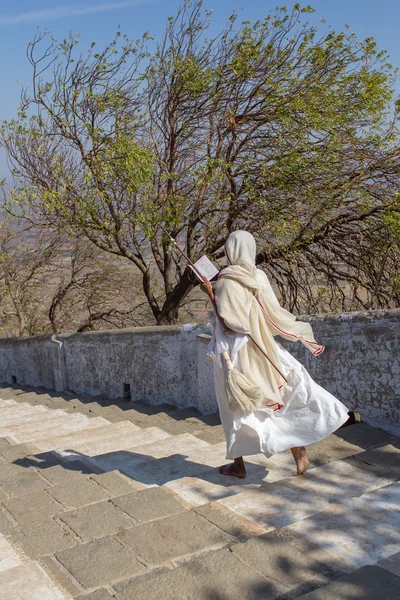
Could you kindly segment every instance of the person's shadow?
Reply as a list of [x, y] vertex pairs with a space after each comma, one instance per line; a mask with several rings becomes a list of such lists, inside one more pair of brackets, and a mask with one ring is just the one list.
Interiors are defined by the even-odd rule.
[[224, 476], [219, 473], [217, 467], [197, 462], [183, 454], [175, 454], [160, 458], [125, 450], [115, 451], [102, 454], [95, 457], [91, 457], [71, 449], [63, 451], [68, 455], [61, 455], [54, 451], [45, 452], [14, 462], [27, 466], [31, 465], [44, 471], [48, 468], [58, 465], [67, 470], [88, 474], [117, 471], [138, 482], [148, 486], [161, 486], [169, 482], [175, 481], [186, 478], [196, 478], [226, 488], [233, 488], [239, 485], [245, 488], [249, 485], [260, 484], [264, 483], [268, 471], [265, 466], [246, 462], [248, 476], [244, 479]]

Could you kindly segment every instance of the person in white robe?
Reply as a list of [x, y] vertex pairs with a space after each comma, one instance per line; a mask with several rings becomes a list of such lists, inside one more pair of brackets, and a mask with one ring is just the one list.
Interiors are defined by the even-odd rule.
[[[299, 321], [280, 305], [266, 274], [255, 267], [256, 245], [254, 237], [247, 231], [237, 231], [229, 235], [225, 247], [225, 252], [229, 267], [222, 270], [214, 287], [206, 280], [201, 289], [208, 294], [214, 309], [213, 327], [214, 332], [209, 351], [214, 363], [215, 388], [221, 420], [227, 443], [226, 459], [233, 459], [233, 463], [220, 467], [220, 473], [243, 478], [246, 474], [243, 457], [262, 453], [268, 457], [291, 448], [299, 475], [304, 474], [309, 465], [305, 448], [309, 444], [320, 440], [332, 433], [348, 420], [348, 409], [341, 402], [315, 382], [304, 367], [273, 338], [278, 335], [285, 339], [302, 343], [317, 357], [325, 348], [316, 342], [310, 324]], [[252, 410], [244, 411], [233, 408], [227, 388], [228, 365], [226, 361], [226, 351], [229, 355], [231, 365], [262, 391], [263, 403]]]

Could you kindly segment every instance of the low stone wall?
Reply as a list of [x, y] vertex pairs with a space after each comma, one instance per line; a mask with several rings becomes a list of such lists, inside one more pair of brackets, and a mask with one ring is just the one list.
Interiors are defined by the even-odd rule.
[[[196, 407], [203, 413], [210, 413], [217, 409], [214, 391], [212, 367], [205, 359], [210, 330], [205, 326], [187, 325], [179, 327], [144, 328], [0, 340], [0, 381], [53, 388], [59, 391], [67, 389], [91, 395], [103, 394], [112, 398], [125, 396], [133, 401], [142, 400], [152, 404], [168, 403], [181, 407]], [[399, 340], [400, 309], [304, 318], [312, 322], [316, 338], [327, 347], [325, 352], [316, 359], [300, 344], [283, 342], [289, 351], [305, 365], [315, 380], [339, 398], [352, 410], [359, 411], [366, 422], [396, 433], [400, 432], [400, 363]]]

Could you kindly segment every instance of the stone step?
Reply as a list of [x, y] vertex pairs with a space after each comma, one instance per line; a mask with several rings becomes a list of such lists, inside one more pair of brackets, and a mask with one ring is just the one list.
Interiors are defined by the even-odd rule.
[[247, 519], [256, 523], [266, 532], [278, 528], [287, 526], [323, 512], [335, 504], [348, 503], [351, 499], [391, 484], [392, 480], [377, 476], [373, 472], [361, 469], [341, 460], [338, 460], [311, 470], [303, 477], [294, 477], [273, 483], [262, 484], [259, 488], [234, 495], [218, 500], [218, 503]]
[[40, 565], [34, 561], [29, 561], [0, 573], [0, 587], [2, 599], [7, 600], [69, 600], [70, 596], [55, 586], [55, 585]]
[[57, 410], [51, 411], [47, 410], [33, 413], [28, 413], [20, 416], [14, 420], [10, 421], [7, 423], [0, 422], [0, 431], [6, 430], [9, 431], [13, 430], [17, 431], [21, 429], [25, 430], [31, 426], [35, 426], [39, 423], [43, 424], [49, 423], [55, 419], [58, 419], [66, 416], [68, 414], [61, 410]]
[[350, 598], [354, 600], [383, 600], [398, 600], [400, 597], [400, 578], [380, 567], [371, 565], [363, 567], [313, 591], [298, 597], [298, 600], [349, 600]]
[[9, 569], [19, 566], [22, 562], [19, 556], [15, 551], [11, 545], [0, 532], [0, 573]]
[[[79, 443], [74, 444], [72, 450], [90, 457], [95, 457], [101, 455], [106, 455], [106, 456], [123, 453], [125, 460], [129, 460], [130, 455], [135, 452], [135, 445], [143, 445], [144, 441], [151, 442], [157, 442], [169, 437], [168, 433], [156, 427], [150, 427], [143, 430], [128, 421], [125, 421], [114, 424], [121, 426], [119, 431], [96, 440], [89, 440]], [[74, 453], [67, 450], [61, 450], [59, 447], [58, 450], [64, 457]]]
[[10, 399], [5, 399], [7, 400], [0, 399], [0, 409], [7, 406], [19, 404], [14, 400]]
[[36, 407], [31, 407], [33, 410], [28, 409], [14, 414], [9, 414], [6, 419], [0, 419], [0, 429], [22, 425], [22, 426], [26, 427], [39, 421], [51, 420], [56, 417], [59, 418], [61, 417], [68, 418], [72, 415], [81, 417], [90, 418], [79, 413], [70, 413], [61, 409], [49, 409], [45, 407], [40, 406]]
[[[104, 425], [99, 427], [84, 430], [62, 435], [55, 435], [57, 432], [42, 439], [35, 442], [42, 452], [55, 450], [59, 451], [76, 450], [86, 444], [95, 445], [109, 439], [113, 440], [118, 439], [118, 436], [125, 436], [129, 435], [132, 443], [133, 436], [141, 429], [128, 421], [125, 421], [113, 424], [108, 422]], [[97, 418], [88, 419], [88, 423], [96, 422]]]
[[27, 421], [30, 417], [35, 418], [35, 415], [43, 414], [47, 412], [51, 414], [52, 411], [50, 411], [44, 407], [35, 407], [41, 410], [35, 410], [35, 408], [28, 404], [23, 403], [11, 406], [5, 407], [0, 410], [0, 428], [10, 424]]
[[348, 493], [338, 504], [329, 506], [326, 510], [304, 520], [300, 520], [287, 528], [311, 539], [320, 547], [339, 557], [354, 569], [377, 562], [391, 556], [400, 550], [400, 513], [398, 509], [400, 504], [400, 483], [393, 483], [364, 493], [360, 497], [352, 499]]
[[[181, 434], [173, 436], [168, 436], [150, 443], [148, 437], [144, 435], [146, 444], [134, 446], [131, 444], [124, 453], [117, 453], [111, 456], [108, 454], [95, 457], [95, 464], [106, 471], [118, 470], [134, 478], [137, 466], [150, 460], [161, 459], [173, 455], [187, 455], [195, 451], [200, 451], [209, 446], [206, 442], [195, 437], [190, 434]], [[142, 432], [148, 432], [151, 428], [147, 428]], [[136, 437], [135, 441], [136, 443], [140, 440]]]
[[92, 419], [84, 417], [83, 415], [63, 415], [50, 420], [42, 424], [39, 422], [35, 423], [28, 427], [15, 428], [14, 432], [11, 428], [7, 436], [13, 438], [17, 443], [30, 442], [34, 442], [56, 435], [66, 435], [73, 432], [91, 429], [95, 429], [103, 426], [107, 427], [109, 423], [100, 417]]

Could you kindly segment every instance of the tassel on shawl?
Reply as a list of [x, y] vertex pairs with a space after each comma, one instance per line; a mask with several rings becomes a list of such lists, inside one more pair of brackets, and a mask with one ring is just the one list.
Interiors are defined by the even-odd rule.
[[264, 397], [261, 388], [255, 385], [243, 374], [234, 367], [230, 359], [228, 352], [224, 350], [223, 354], [228, 370], [225, 381], [227, 395], [230, 406], [233, 412], [251, 412], [261, 407], [264, 401]]

